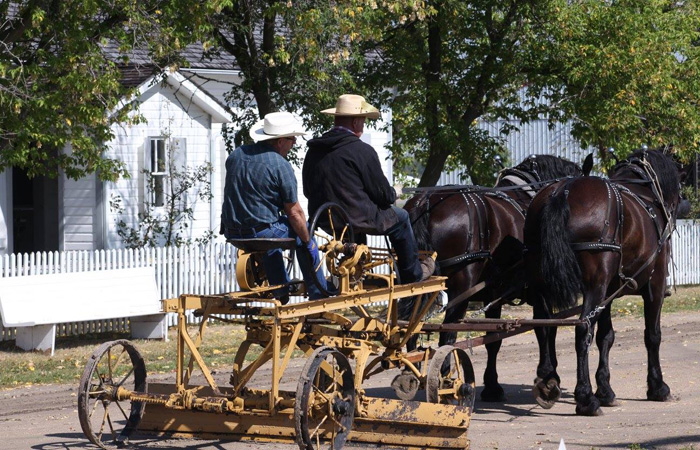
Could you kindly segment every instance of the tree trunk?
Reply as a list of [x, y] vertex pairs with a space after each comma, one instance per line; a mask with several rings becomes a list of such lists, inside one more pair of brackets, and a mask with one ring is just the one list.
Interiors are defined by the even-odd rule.
[[440, 146], [440, 114], [439, 110], [441, 63], [441, 46], [442, 42], [439, 17], [442, 13], [437, 4], [438, 11], [436, 19], [430, 21], [428, 28], [428, 61], [422, 65], [426, 84], [425, 110], [427, 135], [429, 146], [429, 155], [426, 166], [419, 183], [419, 187], [435, 186], [438, 181], [446, 160], [450, 153]]

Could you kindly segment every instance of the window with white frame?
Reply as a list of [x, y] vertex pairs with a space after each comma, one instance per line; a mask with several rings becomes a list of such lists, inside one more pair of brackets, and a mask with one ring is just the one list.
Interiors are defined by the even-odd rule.
[[149, 148], [148, 152], [149, 160], [148, 170], [150, 175], [149, 180], [148, 192], [150, 203], [155, 207], [163, 207], [165, 204], [165, 199], [168, 171], [168, 151], [166, 138], [160, 137], [149, 138]]

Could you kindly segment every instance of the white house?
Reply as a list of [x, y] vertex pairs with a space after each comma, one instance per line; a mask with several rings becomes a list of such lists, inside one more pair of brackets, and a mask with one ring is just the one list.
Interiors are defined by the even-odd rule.
[[[137, 88], [137, 98], [122, 101], [138, 101], [138, 113], [146, 120], [134, 125], [119, 124], [113, 127], [114, 139], [108, 143], [108, 156], [123, 161], [132, 177], [114, 182], [101, 182], [95, 174], [76, 181], [62, 175], [54, 180], [40, 177], [30, 180], [18, 169], [9, 169], [0, 173], [0, 254], [61, 250], [93, 250], [122, 247], [123, 243], [116, 231], [116, 222], [121, 219], [134, 226], [147, 196], [158, 195], [147, 185], [144, 170], [152, 171], [156, 179], [164, 175], [160, 170], [171, 146], [178, 165], [198, 166], [210, 161], [214, 169], [210, 180], [214, 199], [210, 202], [198, 201], [193, 194], [187, 200], [194, 209], [194, 219], [188, 228], [189, 237], [196, 238], [208, 230], [219, 231], [225, 160], [228, 155], [222, 138], [222, 125], [232, 120], [224, 104], [224, 96], [232, 84], [240, 81], [240, 76], [230, 55], [204, 61], [196, 55], [188, 55], [193, 67], [167, 74], [163, 82], [147, 73], [125, 70], [125, 82]], [[391, 139], [389, 133], [368, 129], [363, 138], [377, 150], [388, 179], [392, 179], [391, 163], [384, 145]], [[110, 201], [119, 197], [124, 208], [122, 215], [110, 208]], [[306, 211], [306, 201], [301, 194], [301, 171], [298, 167], [297, 176], [301, 202]], [[300, 141], [299, 149], [301, 158], [306, 146]]]

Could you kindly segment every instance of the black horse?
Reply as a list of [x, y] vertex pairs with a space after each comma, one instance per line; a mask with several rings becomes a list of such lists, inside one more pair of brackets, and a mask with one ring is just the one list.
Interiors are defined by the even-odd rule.
[[[617, 405], [616, 396], [610, 385], [609, 352], [615, 340], [611, 319], [611, 301], [619, 296], [637, 293], [644, 299], [645, 328], [644, 339], [648, 354], [647, 399], [664, 402], [670, 395], [669, 387], [664, 383], [659, 362], [659, 348], [661, 340], [660, 319], [661, 309], [667, 288], [666, 279], [671, 247], [670, 236], [674, 228], [680, 197], [681, 174], [674, 159], [661, 151], [640, 150], [614, 167], [609, 180], [597, 177], [585, 177], [560, 181], [540, 191], [528, 209], [525, 232], [528, 302], [533, 304], [535, 318], [549, 318], [555, 310], [563, 311], [576, 305], [578, 294], [583, 293], [582, 311], [576, 328], [577, 382], [575, 390], [576, 412], [582, 415], [600, 415], [600, 406]], [[536, 329], [540, 350], [540, 358], [534, 392], [538, 403], [545, 407], [551, 407], [560, 395], [555, 346], [556, 328]], [[599, 363], [595, 376], [598, 390], [593, 394], [589, 375], [588, 352], [597, 323], [598, 329], [595, 338], [599, 351]]]
[[[501, 171], [495, 188], [472, 186], [448, 186], [422, 192], [409, 199], [405, 207], [410, 213], [417, 242], [420, 248], [437, 252], [437, 264], [440, 274], [447, 276], [448, 300], [444, 323], [454, 323], [464, 318], [469, 302], [478, 300], [486, 305], [500, 296], [506, 302], [520, 297], [521, 285], [516, 280], [524, 280], [522, 269], [523, 232], [526, 209], [537, 191], [557, 179], [582, 175], [582, 169], [575, 163], [549, 155], [532, 155], [517, 166]], [[505, 399], [504, 392], [498, 381], [496, 359], [501, 344], [500, 340], [486, 345], [488, 360], [484, 375], [484, 388], [480, 397], [485, 401], [501, 401]], [[439, 345], [454, 344], [457, 332], [441, 332]], [[485, 312], [486, 318], [499, 318], [501, 314], [501, 303], [491, 305]], [[400, 316], [405, 319], [410, 313], [413, 299], [406, 299], [400, 303]], [[480, 292], [471, 296], [475, 289]]]

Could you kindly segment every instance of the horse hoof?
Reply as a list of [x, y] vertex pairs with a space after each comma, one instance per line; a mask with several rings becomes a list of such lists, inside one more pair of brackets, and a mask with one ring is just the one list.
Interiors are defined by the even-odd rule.
[[664, 402], [668, 401], [673, 400], [673, 396], [669, 393], [665, 394], [659, 394], [655, 395], [649, 394], [647, 395], [647, 399], [651, 401]]
[[[620, 405], [616, 398], [615, 394], [611, 391], [601, 391], [600, 389], [595, 393], [595, 397], [599, 400], [600, 406], [607, 407], [615, 407]], [[608, 392], [606, 394], [602, 392]]]
[[576, 413], [577, 415], [586, 416], [594, 416], [592, 417], [600, 416], [604, 415], [603, 411], [599, 406], [594, 409], [585, 408], [578, 405], [577, 405], [576, 409]]
[[656, 389], [649, 389], [647, 392], [647, 399], [652, 401], [656, 401], [663, 402], [668, 401], [672, 399], [670, 388], [664, 382], [660, 387]]
[[541, 378], [537, 378], [533, 387], [533, 393], [536, 403], [545, 409], [549, 409], [553, 407], [555, 403], [559, 400], [561, 392], [557, 381], [553, 378], [544, 383]]
[[481, 393], [480, 397], [482, 402], [506, 402], [506, 397], [502, 388], [496, 389], [485, 389]]

